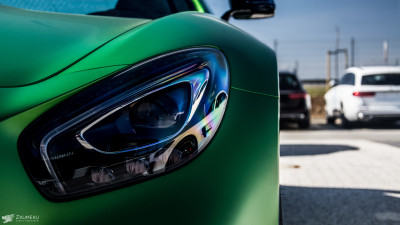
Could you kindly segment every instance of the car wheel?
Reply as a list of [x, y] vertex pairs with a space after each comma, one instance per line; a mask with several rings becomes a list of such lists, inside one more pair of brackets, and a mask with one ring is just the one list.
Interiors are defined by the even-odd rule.
[[298, 125], [300, 129], [305, 129], [309, 128], [310, 124], [310, 120], [311, 119], [307, 118], [305, 120], [298, 122]]
[[342, 126], [344, 128], [351, 128], [353, 125], [345, 116], [343, 112], [342, 112], [341, 116]]
[[282, 208], [281, 193], [280, 191], [279, 198], [279, 225], [283, 225], [283, 221]]
[[341, 105], [341, 117], [340, 117], [342, 122], [341, 123], [343, 128], [350, 128], [352, 127], [352, 123], [347, 119], [344, 113], [344, 108], [342, 102]]
[[327, 124], [329, 124], [333, 125], [335, 122], [336, 118], [334, 117], [330, 117], [326, 116], [326, 120]]

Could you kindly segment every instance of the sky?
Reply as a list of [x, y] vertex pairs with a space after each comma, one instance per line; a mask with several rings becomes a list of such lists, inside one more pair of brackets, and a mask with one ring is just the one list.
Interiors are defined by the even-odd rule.
[[[337, 28], [339, 32], [339, 48], [346, 48], [350, 51], [351, 37], [355, 40], [354, 62], [355, 66], [384, 65], [383, 41], [388, 41], [389, 65], [396, 65], [400, 59], [400, 0], [279, 0], [275, 0], [276, 6], [276, 12], [274, 18], [253, 20], [230, 20], [231, 23], [250, 33], [269, 46], [277, 51], [278, 62], [280, 70], [294, 70], [297, 60], [299, 79], [324, 79], [326, 75], [326, 55], [328, 50], [336, 50]], [[205, 0], [215, 15], [221, 15], [229, 6], [229, 0]], [[339, 55], [339, 75], [344, 69], [344, 55]], [[335, 69], [331, 67], [332, 75], [336, 73]], [[335, 63], [333, 57], [331, 63]]]

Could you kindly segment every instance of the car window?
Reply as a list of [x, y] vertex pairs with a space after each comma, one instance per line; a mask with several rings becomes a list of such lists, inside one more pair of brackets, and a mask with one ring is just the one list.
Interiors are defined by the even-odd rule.
[[0, 0], [0, 5], [4, 5], [18, 8], [34, 10], [40, 11], [55, 12], [65, 13], [80, 14], [87, 14], [99, 11], [108, 10], [113, 9], [116, 5], [118, 0], [84, 0], [86, 1], [78, 0], [59, 0], [55, 1], [41, 0], [30, 1], [20, 0]]
[[400, 85], [400, 74], [377, 74], [373, 75], [367, 75], [362, 77], [361, 85]]
[[194, 11], [196, 10], [192, 1], [184, 0], [104, 0], [59, 0], [55, 1], [41, 0], [30, 1], [20, 0], [0, 0], [0, 5], [5, 5], [19, 8], [51, 12], [56, 12], [76, 14], [85, 14], [109, 16], [154, 19], [179, 12], [188, 11]]
[[301, 86], [296, 76], [291, 74], [280, 74], [279, 77], [280, 90], [300, 90], [301, 88]]
[[355, 75], [352, 73], [347, 73], [349, 74], [345, 74], [339, 82], [339, 85], [355, 85]]

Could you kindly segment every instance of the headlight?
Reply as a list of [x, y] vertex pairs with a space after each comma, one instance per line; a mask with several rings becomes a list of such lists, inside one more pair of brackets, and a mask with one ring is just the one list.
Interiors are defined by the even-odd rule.
[[227, 104], [229, 81], [227, 62], [220, 51], [210, 48], [194, 48], [164, 55], [148, 60], [102, 80], [80, 92], [47, 112], [37, 119], [21, 134], [18, 145], [21, 158], [29, 175], [42, 194], [53, 200], [64, 200], [113, 188], [128, 183], [136, 182], [159, 175], [183, 165], [198, 155], [212, 139], [222, 119]]

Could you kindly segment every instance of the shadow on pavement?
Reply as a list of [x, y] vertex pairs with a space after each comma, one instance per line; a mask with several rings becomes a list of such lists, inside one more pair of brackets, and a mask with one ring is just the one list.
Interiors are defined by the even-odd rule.
[[[371, 129], [378, 129], [376, 130], [383, 129], [400, 129], [400, 124], [398, 123], [377, 122], [376, 122], [373, 122], [369, 123], [358, 123], [354, 124], [351, 128], [346, 128], [349, 129], [360, 129], [364, 128]], [[341, 124], [337, 125], [335, 123], [335, 126], [343, 129], [345, 129], [341, 127]]]
[[328, 154], [341, 151], [354, 151], [359, 149], [356, 147], [345, 145], [305, 145], [295, 145], [281, 144], [280, 147], [280, 156], [298, 156], [311, 155]]
[[300, 129], [296, 123], [288, 122], [280, 122], [280, 130], [290, 131], [291, 130], [301, 130], [305, 131], [312, 130], [338, 130], [343, 129], [339, 124], [339, 126], [337, 125], [325, 124], [319, 121], [317, 122], [319, 123], [312, 123], [309, 128], [305, 129]]
[[281, 186], [282, 198], [283, 219], [284, 225], [358, 225], [385, 225], [400, 224], [400, 191], [380, 190], [356, 189], [344, 188], [319, 188], [303, 187]]
[[306, 130], [304, 131], [311, 130], [350, 130], [365, 129], [374, 129], [378, 130], [385, 129], [400, 129], [400, 121], [396, 122], [397, 123], [379, 122], [361, 123], [357, 123], [353, 124], [350, 128], [346, 128], [342, 127], [341, 122], [339, 119], [336, 124], [327, 124], [324, 119], [318, 119], [316, 120], [312, 120], [312, 122], [311, 126], [307, 129], [299, 129], [298, 125], [296, 123], [286, 122], [281, 122], [280, 125], [280, 129], [283, 130]]

